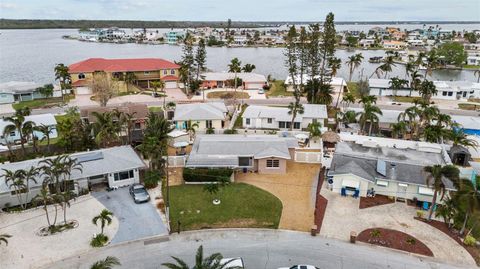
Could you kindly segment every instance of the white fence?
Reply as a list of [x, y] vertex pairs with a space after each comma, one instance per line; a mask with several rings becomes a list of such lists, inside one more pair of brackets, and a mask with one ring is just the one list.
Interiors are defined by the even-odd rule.
[[184, 167], [186, 163], [187, 156], [186, 155], [184, 156], [168, 156], [168, 166], [171, 167]]
[[295, 160], [296, 162], [307, 163], [322, 163], [322, 153], [320, 152], [306, 152], [296, 151], [295, 154]]

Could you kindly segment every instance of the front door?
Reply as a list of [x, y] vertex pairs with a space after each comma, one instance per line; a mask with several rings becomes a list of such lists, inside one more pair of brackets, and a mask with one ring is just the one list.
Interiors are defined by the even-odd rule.
[[397, 195], [397, 200], [402, 201], [406, 201], [406, 195], [408, 186], [409, 185], [400, 183], [398, 184]]

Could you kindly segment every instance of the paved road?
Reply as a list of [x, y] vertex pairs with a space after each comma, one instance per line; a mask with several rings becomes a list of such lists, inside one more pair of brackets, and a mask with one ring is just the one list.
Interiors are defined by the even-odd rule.
[[225, 230], [190, 232], [170, 236], [170, 241], [160, 242], [161, 240], [129, 243], [93, 250], [86, 254], [75, 256], [45, 267], [50, 269], [71, 268], [87, 268], [94, 262], [107, 256], [114, 256], [119, 258], [122, 264], [119, 268], [162, 268], [161, 263], [174, 261], [169, 256], [174, 255], [192, 264], [196, 250], [200, 244], [204, 246], [205, 255], [220, 251], [225, 257], [243, 257], [247, 269], [273, 269], [283, 266], [289, 266], [300, 263], [312, 264], [322, 269], [378, 269], [382, 268], [401, 269], [432, 269], [463, 268], [451, 265], [439, 264], [430, 258], [422, 258], [377, 247], [357, 244], [355, 245], [345, 242], [318, 237], [312, 237], [306, 233], [269, 230], [239, 230]]
[[128, 188], [121, 188], [117, 190], [109, 192], [92, 192], [92, 195], [105, 206], [108, 210], [112, 211], [119, 221], [119, 229], [112, 240], [112, 244], [158, 235], [167, 235], [168, 232], [160, 216], [154, 206], [150, 203], [135, 204], [130, 196], [128, 192]]

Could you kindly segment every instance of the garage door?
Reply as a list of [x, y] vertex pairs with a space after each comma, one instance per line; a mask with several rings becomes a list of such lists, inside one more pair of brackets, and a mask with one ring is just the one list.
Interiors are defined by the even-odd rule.
[[360, 185], [360, 182], [354, 179], [343, 179], [342, 183], [342, 187], [347, 187], [352, 188], [359, 189]]
[[169, 81], [165, 83], [165, 88], [168, 89], [173, 89], [177, 88], [177, 82], [175, 81]]
[[81, 95], [93, 94], [92, 93], [92, 92], [90, 88], [86, 87], [77, 87], [76, 90], [76, 94]]
[[246, 89], [259, 89], [263, 87], [264, 83], [247, 83], [246, 85]]

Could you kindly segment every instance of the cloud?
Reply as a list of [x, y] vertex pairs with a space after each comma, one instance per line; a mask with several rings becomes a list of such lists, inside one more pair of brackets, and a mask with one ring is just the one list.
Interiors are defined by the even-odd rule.
[[0, 3], [0, 9], [17, 9], [18, 7], [19, 6], [13, 3]]

